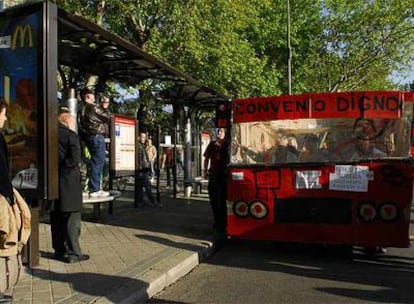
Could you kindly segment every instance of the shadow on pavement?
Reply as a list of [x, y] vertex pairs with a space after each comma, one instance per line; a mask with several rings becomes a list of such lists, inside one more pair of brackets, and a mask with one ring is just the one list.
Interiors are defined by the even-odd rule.
[[[85, 272], [71, 273], [60, 273], [38, 269], [33, 269], [31, 274], [35, 277], [56, 282], [70, 283], [71, 286], [75, 292], [70, 298], [72, 299], [77, 297], [82, 298], [82, 302], [88, 303], [92, 303], [93, 299], [85, 299], [85, 295], [95, 298], [100, 297], [104, 297], [112, 303], [118, 303], [123, 300], [122, 293], [117, 293], [117, 290], [128, 288], [135, 290], [146, 290], [148, 284], [138, 280], [118, 275], [109, 275], [98, 273], [89, 273]], [[65, 303], [60, 301], [59, 301], [61, 303]]]
[[147, 206], [134, 208], [134, 202], [114, 202], [114, 215], [109, 215], [104, 206], [98, 216], [92, 213], [91, 210], [85, 210], [82, 216], [82, 220], [92, 222], [143, 230], [150, 232], [189, 237], [199, 237], [212, 235], [213, 231], [212, 226], [213, 221], [210, 206], [208, 201], [202, 201], [195, 199], [175, 199], [168, 196], [163, 196], [163, 208], [152, 208]]
[[349, 285], [343, 288], [335, 287], [314, 287], [315, 290], [365, 301], [373, 301], [377, 303], [414, 303], [413, 285], [414, 281], [414, 260], [412, 256], [413, 248], [389, 248], [386, 255], [365, 255], [360, 248], [354, 248], [352, 254], [346, 257], [320, 246], [299, 244], [275, 244], [270, 242], [233, 241], [226, 244], [225, 248], [217, 255], [212, 256], [206, 263], [246, 269], [252, 269], [292, 275], [305, 278], [345, 283], [360, 284], [359, 289], [350, 288]]

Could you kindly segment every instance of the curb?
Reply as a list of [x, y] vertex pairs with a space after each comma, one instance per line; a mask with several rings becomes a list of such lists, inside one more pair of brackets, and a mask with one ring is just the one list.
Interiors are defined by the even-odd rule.
[[161, 291], [187, 274], [203, 261], [209, 257], [215, 250], [214, 241], [206, 241], [201, 244], [202, 248], [196, 251], [183, 249], [179, 250], [174, 250], [174, 254], [169, 255], [164, 257], [150, 268], [134, 276], [135, 280], [142, 282], [142, 286], [137, 287], [136, 284], [127, 284], [121, 287], [113, 293], [95, 300], [93, 303], [99, 304], [118, 303], [123, 304], [144, 303], [150, 298], [157, 294]]

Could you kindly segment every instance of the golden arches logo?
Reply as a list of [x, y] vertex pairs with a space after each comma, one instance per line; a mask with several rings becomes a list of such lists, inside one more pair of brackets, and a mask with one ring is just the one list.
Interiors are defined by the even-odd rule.
[[17, 26], [13, 34], [12, 41], [11, 49], [14, 50], [16, 49], [18, 38], [20, 42], [20, 48], [21, 48], [25, 47], [26, 37], [27, 36], [28, 41], [28, 45], [30, 48], [33, 47], [33, 37], [32, 30], [30, 25], [27, 25], [23, 26]]

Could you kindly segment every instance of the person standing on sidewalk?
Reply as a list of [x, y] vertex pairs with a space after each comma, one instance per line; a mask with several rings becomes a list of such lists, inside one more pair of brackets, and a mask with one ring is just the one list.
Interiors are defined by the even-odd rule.
[[153, 179], [155, 175], [155, 163], [157, 156], [157, 150], [155, 146], [153, 145], [152, 140], [151, 138], [148, 138], [146, 142], [146, 148], [148, 156], [151, 165], [151, 169], [150, 178], [152, 182], [153, 180]]
[[[105, 139], [105, 159], [101, 188], [103, 189], [107, 189], [108, 187], [109, 181], [109, 162], [110, 140], [110, 123], [109, 120], [105, 127], [104, 135]], [[99, 105], [101, 109], [106, 113], [104, 114], [110, 116], [111, 118], [111, 113], [109, 109], [110, 103], [110, 98], [107, 96], [103, 94], [99, 96]]]
[[106, 127], [110, 121], [110, 113], [95, 103], [95, 96], [92, 90], [85, 88], [81, 90], [80, 95], [84, 103], [82, 110], [80, 112], [80, 120], [79, 133], [84, 140], [91, 156], [90, 163], [90, 167], [89, 180], [88, 184], [90, 197], [94, 198], [101, 197], [106, 197], [110, 195], [109, 192], [101, 190], [101, 184], [105, 161], [105, 151], [106, 147], [105, 142], [105, 135]]
[[151, 166], [146, 147], [147, 134], [140, 130], [138, 140], [138, 169], [137, 192], [137, 196], [140, 201], [137, 202], [137, 204], [142, 206], [144, 203], [143, 190], [144, 188], [149, 201], [148, 205], [152, 207], [161, 207], [160, 203], [156, 202], [151, 190], [150, 175], [151, 170]]
[[[0, 134], [0, 303], [12, 303], [13, 297], [13, 288], [21, 279], [24, 273], [21, 261], [21, 255], [22, 247], [26, 244], [31, 232], [30, 227], [31, 217], [30, 210], [25, 201], [13, 187], [9, 175], [9, 156], [7, 144], [1, 132]], [[7, 119], [6, 113], [7, 104], [3, 98], [0, 98], [0, 130], [2, 130]]]
[[71, 115], [68, 107], [60, 107], [58, 115], [58, 171], [59, 199], [53, 203], [50, 215], [52, 239], [52, 244], [55, 252], [54, 255], [56, 259], [69, 263], [84, 261], [89, 259], [88, 255], [82, 254], [79, 242], [79, 238], [81, 230], [82, 190], [80, 167], [81, 159], [81, 149], [79, 139], [76, 133], [76, 122], [75, 117]]
[[227, 192], [226, 171], [227, 165], [229, 160], [227, 139], [226, 138], [226, 130], [221, 127], [218, 131], [216, 140], [210, 142], [205, 151], [204, 156], [203, 177], [209, 179], [208, 187], [210, 203], [212, 208], [214, 221], [214, 228], [220, 233], [225, 233], [227, 219], [226, 196]]
[[172, 171], [174, 164], [174, 149], [171, 147], [166, 147], [163, 154], [162, 161], [162, 166], [161, 166], [166, 172], [166, 176], [167, 182], [166, 186], [167, 188], [171, 187], [171, 181]]

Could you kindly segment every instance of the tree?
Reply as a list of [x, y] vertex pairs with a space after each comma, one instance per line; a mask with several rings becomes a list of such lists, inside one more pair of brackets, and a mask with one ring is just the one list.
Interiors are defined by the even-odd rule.
[[[215, 89], [233, 98], [261, 95], [273, 95], [287, 92], [286, 0], [160, 0], [102, 1], [82, 0], [78, 1], [56, 0], [58, 4], [74, 13], [80, 14], [131, 41], [140, 47], [199, 80], [201, 84]], [[294, 93], [342, 90], [385, 89], [397, 88], [389, 78], [393, 71], [405, 72], [414, 60], [413, 25], [414, 8], [409, 0], [385, 0], [381, 1], [357, 0], [351, 2], [335, 0], [304, 0], [291, 2], [291, 16], [292, 76]]]
[[316, 78], [314, 83], [320, 83], [320, 90], [335, 91], [339, 89], [344, 91], [360, 89], [377, 89], [392, 88], [393, 84], [387, 79], [393, 71], [403, 71], [413, 60], [414, 43], [412, 38], [414, 33], [414, 9], [411, 1], [401, 1], [391, 0], [377, 1], [357, 0], [350, 2], [335, 1], [331, 0], [323, 3], [321, 18], [324, 31], [320, 38], [323, 42], [323, 47], [320, 51], [320, 60], [321, 72]]

